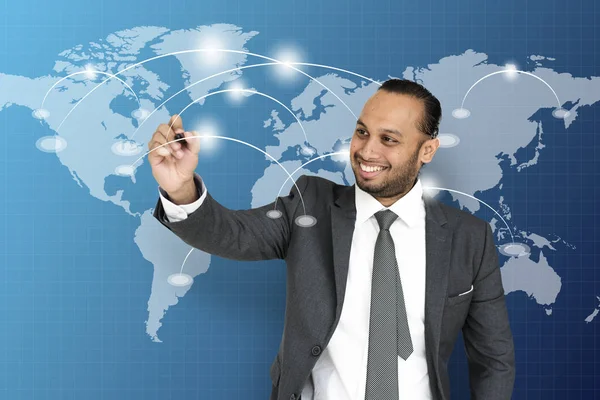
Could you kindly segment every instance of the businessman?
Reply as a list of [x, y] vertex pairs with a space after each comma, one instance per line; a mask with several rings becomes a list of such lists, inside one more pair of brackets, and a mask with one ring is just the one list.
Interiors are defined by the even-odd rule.
[[[153, 216], [189, 245], [217, 256], [238, 260], [285, 259], [287, 268], [286, 307], [282, 340], [269, 372], [273, 385], [270, 400], [343, 400], [450, 399], [450, 386], [447, 365], [458, 334], [462, 330], [468, 362], [471, 398], [490, 400], [510, 399], [515, 376], [513, 339], [509, 324], [493, 232], [486, 221], [423, 195], [419, 173], [422, 166], [432, 160], [440, 144], [437, 136], [441, 113], [440, 102], [424, 87], [408, 80], [388, 79], [365, 104], [353, 132], [349, 156], [356, 183], [347, 187], [316, 176], [300, 176], [288, 195], [278, 198], [277, 207], [283, 216], [272, 219], [265, 214], [274, 208], [274, 203], [250, 210], [229, 210], [214, 200], [196, 171], [200, 142], [184, 130], [179, 116], [173, 116], [169, 124], [160, 125], [149, 143], [151, 170], [159, 185], [159, 198]], [[318, 221], [310, 227], [296, 225], [295, 219], [303, 214], [299, 194], [303, 197], [306, 211]], [[171, 142], [178, 132], [185, 136], [186, 142]]]

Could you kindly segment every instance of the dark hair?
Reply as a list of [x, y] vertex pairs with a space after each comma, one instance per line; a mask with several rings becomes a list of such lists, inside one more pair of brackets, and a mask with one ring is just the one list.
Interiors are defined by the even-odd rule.
[[424, 86], [412, 81], [404, 79], [389, 79], [382, 84], [378, 89], [393, 93], [408, 95], [423, 101], [424, 107], [424, 115], [417, 127], [418, 129], [432, 138], [438, 137], [439, 127], [442, 112], [439, 100], [428, 90]]

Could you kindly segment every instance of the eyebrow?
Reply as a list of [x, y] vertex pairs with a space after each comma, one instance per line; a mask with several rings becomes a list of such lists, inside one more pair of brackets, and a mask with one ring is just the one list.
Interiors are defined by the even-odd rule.
[[[385, 128], [380, 128], [379, 131], [385, 133], [387, 133], [395, 135], [399, 137], [403, 137], [403, 134], [399, 131], [395, 129]], [[365, 123], [359, 119], [357, 120], [357, 124], [361, 125], [368, 129]]]

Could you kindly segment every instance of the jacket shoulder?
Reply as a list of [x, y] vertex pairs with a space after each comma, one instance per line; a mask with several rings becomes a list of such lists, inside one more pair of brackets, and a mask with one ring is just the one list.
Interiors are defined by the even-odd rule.
[[317, 188], [320, 190], [328, 190], [334, 192], [338, 190], [342, 190], [351, 186], [346, 185], [342, 185], [325, 178], [319, 176], [313, 175], [303, 175], [298, 178], [298, 182], [299, 181], [304, 179], [307, 180], [307, 187]]
[[305, 181], [305, 191], [309, 198], [313, 198], [320, 203], [325, 203], [333, 201], [341, 195], [352, 188], [352, 186], [339, 184], [328, 179], [314, 175], [302, 175], [298, 180], [298, 182]]
[[479, 234], [483, 234], [487, 224], [490, 224], [485, 219], [480, 218], [469, 212], [436, 200], [444, 212], [449, 222], [455, 229], [464, 230], [469, 230], [474, 231]]

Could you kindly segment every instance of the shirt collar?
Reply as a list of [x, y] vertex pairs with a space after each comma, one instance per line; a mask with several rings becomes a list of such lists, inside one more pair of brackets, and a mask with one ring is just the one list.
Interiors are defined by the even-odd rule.
[[365, 222], [377, 212], [388, 208], [392, 211], [410, 227], [414, 227], [418, 220], [422, 217], [421, 212], [423, 208], [423, 202], [422, 198], [423, 192], [421, 180], [417, 178], [417, 181], [408, 193], [388, 207], [384, 206], [370, 194], [362, 190], [355, 183], [355, 198], [357, 215], [356, 222], [360, 224]]

